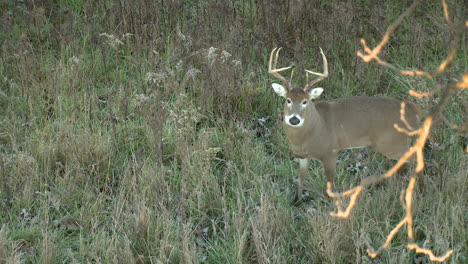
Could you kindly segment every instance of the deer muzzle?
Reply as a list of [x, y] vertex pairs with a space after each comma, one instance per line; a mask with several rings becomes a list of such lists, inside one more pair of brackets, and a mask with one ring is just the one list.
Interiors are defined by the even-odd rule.
[[304, 119], [297, 115], [293, 114], [294, 115], [285, 116], [284, 118], [284, 122], [288, 125], [294, 127], [299, 127], [303, 125]]

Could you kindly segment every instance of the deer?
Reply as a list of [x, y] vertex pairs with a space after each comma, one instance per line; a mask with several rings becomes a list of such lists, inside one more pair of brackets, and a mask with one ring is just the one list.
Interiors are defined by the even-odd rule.
[[[328, 60], [320, 47], [320, 51], [323, 61], [324, 72], [319, 73], [306, 70], [307, 84], [302, 88], [293, 86], [291, 79], [284, 78], [280, 73], [293, 67], [276, 68], [281, 48], [274, 48], [271, 52], [268, 67], [268, 73], [282, 82], [286, 86], [276, 83], [272, 83], [272, 88], [277, 95], [286, 99], [284, 104], [283, 117], [283, 126], [292, 155], [299, 159], [297, 191], [296, 201], [302, 200], [304, 180], [308, 173], [309, 164], [311, 160], [319, 160], [322, 164], [327, 181], [332, 186], [336, 171], [336, 164], [339, 151], [354, 148], [373, 147], [376, 151], [393, 160], [398, 160], [410, 147], [411, 137], [406, 133], [396, 131], [395, 124], [412, 129], [418, 127], [421, 113], [417, 105], [386, 97], [376, 97], [360, 96], [322, 101], [315, 101], [323, 92], [324, 88], [313, 88], [314, 85], [328, 77]], [[317, 75], [316, 79], [308, 80], [308, 74]], [[410, 162], [414, 164], [414, 159]]]

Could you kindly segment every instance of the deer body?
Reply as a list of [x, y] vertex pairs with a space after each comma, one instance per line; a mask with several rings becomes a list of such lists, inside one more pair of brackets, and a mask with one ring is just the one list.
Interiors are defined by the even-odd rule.
[[[271, 52], [269, 67], [269, 73], [286, 83], [286, 88], [279, 84], [273, 83], [272, 87], [278, 95], [285, 98], [283, 126], [293, 155], [300, 159], [298, 172], [299, 178], [297, 197], [301, 200], [303, 183], [308, 171], [308, 167], [311, 159], [320, 160], [323, 164], [327, 180], [332, 183], [335, 175], [337, 156], [339, 151], [345, 149], [372, 146], [380, 153], [391, 159], [398, 159], [409, 149], [410, 137], [405, 133], [399, 132], [394, 128], [394, 124], [410, 129], [418, 127], [420, 113], [419, 108], [411, 103], [403, 103], [394, 99], [383, 97], [355, 97], [326, 101], [312, 102], [311, 100], [318, 98], [323, 91], [322, 87], [311, 89], [312, 85], [328, 76], [328, 70], [326, 58], [321, 50], [324, 63], [324, 73], [307, 72], [321, 76], [319, 78], [310, 82], [302, 89], [292, 87], [292, 83], [277, 73], [290, 68], [273, 69], [273, 56], [276, 49]], [[401, 119], [401, 109], [404, 109], [404, 123]], [[277, 50], [274, 65], [276, 67], [279, 50]]]

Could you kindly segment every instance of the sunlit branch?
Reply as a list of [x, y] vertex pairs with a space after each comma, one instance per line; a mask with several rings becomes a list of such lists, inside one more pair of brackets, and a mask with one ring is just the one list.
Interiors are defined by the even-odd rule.
[[407, 121], [405, 115], [406, 110], [406, 106], [405, 102], [402, 102], [400, 108], [400, 120], [405, 124], [406, 128], [410, 130], [414, 130], [414, 129]]
[[449, 54], [445, 60], [440, 64], [436, 71], [438, 73], [440, 73], [444, 71], [447, 67], [453, 60], [457, 51], [457, 46], [453, 45], [455, 46], [451, 48]]
[[449, 258], [453, 252], [453, 250], [451, 250], [447, 251], [444, 255], [439, 257], [435, 256], [431, 250], [419, 247], [418, 245], [413, 243], [409, 243], [407, 246], [409, 249], [417, 251], [415, 252], [417, 253], [421, 253], [429, 256], [430, 260], [433, 261], [439, 262], [443, 262]]
[[448, 6], [445, 0], [440, 1], [442, 2], [443, 9], [444, 13], [444, 16], [446, 21], [449, 26], [452, 24], [449, 14]]
[[335, 217], [342, 218], [347, 218], [351, 212], [352, 208], [356, 205], [356, 201], [361, 191], [363, 190], [364, 186], [358, 186], [352, 189], [342, 193], [336, 193], [332, 191], [332, 186], [331, 182], [327, 182], [327, 194], [332, 198], [336, 199], [343, 198], [348, 196], [350, 197], [350, 201], [348, 205], [344, 211], [342, 209], [340, 200], [336, 200], [337, 213], [330, 213], [330, 215]]
[[418, 130], [414, 131], [410, 131], [404, 128], [401, 128], [398, 124], [394, 124], [394, 128], [399, 132], [407, 134], [409, 136], [414, 136], [420, 133], [420, 131]]
[[405, 218], [401, 220], [389, 234], [384, 244], [376, 250], [374, 249], [367, 243], [368, 248], [367, 253], [373, 258], [377, 257], [384, 249], [388, 247], [394, 237], [405, 224], [407, 224], [407, 234], [410, 241], [407, 245], [408, 248], [422, 254], [428, 255], [431, 261], [444, 262], [453, 252], [453, 250], [449, 250], [442, 256], [436, 257], [431, 250], [419, 247], [418, 245], [412, 242], [413, 238], [412, 215], [411, 211], [412, 201], [412, 196], [416, 180], [416, 176], [412, 176], [409, 183], [405, 193], [406, 213]]
[[468, 87], [468, 71], [466, 72], [465, 72], [462, 78], [462, 81], [452, 84], [448, 85], [449, 88], [458, 89], [467, 89]]
[[464, 127], [454, 124], [453, 124], [449, 121], [445, 115], [441, 114], [440, 117], [440, 118], [446, 125], [447, 126], [455, 130], [458, 130], [462, 132], [468, 132], [468, 127]]
[[425, 97], [429, 97], [434, 95], [434, 92], [418, 92], [413, 90], [409, 90], [409, 94], [416, 97], [420, 98]]
[[413, 237], [412, 224], [411, 205], [412, 201], [412, 196], [414, 185], [416, 181], [416, 177], [412, 176], [406, 190], [405, 197], [405, 205], [406, 213], [405, 218], [401, 220], [389, 234], [384, 244], [377, 250], [374, 250], [371, 246], [366, 252], [373, 258], [377, 257], [384, 249], [388, 247], [394, 237], [403, 226], [407, 224], [408, 236], [412, 241]]
[[394, 23], [389, 26], [380, 43], [372, 50], [365, 45], [365, 42], [362, 38], [361, 43], [363, 43], [365, 52], [369, 54], [368, 55], [364, 55], [359, 50], [357, 55], [362, 58], [364, 62], [369, 62], [374, 59], [378, 59], [377, 55], [381, 52], [381, 50], [389, 40], [391, 35], [395, 30], [398, 26], [398, 25], [402, 23], [404, 19], [405, 18], [411, 14], [415, 9], [417, 5], [421, 2], [421, 0], [417, 0], [413, 2], [413, 3], [403, 14], [398, 17]]
[[[402, 22], [404, 18], [412, 13], [420, 1], [416, 0], [387, 30], [380, 43], [373, 49], [369, 48], [365, 39], [361, 39], [361, 43], [366, 54], [364, 54], [360, 51], [357, 52], [357, 56], [361, 58], [365, 62], [369, 62], [374, 60], [381, 65], [399, 73], [404, 75], [411, 76], [424, 76], [430, 79], [433, 79], [435, 74], [443, 72], [453, 60], [456, 54], [458, 48], [458, 44], [459, 40], [456, 38], [450, 42], [451, 46], [449, 54], [442, 62], [433, 73], [425, 71], [419, 70], [403, 70], [399, 69], [395, 66], [383, 60], [378, 56], [380, 53], [383, 47], [389, 40], [391, 35], [397, 26]], [[460, 24], [456, 27], [452, 27], [451, 21], [449, 17], [448, 7], [445, 1], [446, 0], [442, 0], [442, 4], [444, 9], [444, 15], [446, 19], [447, 23], [452, 31], [460, 31]], [[454, 34], [457, 36], [460, 34]]]
[[[368, 254], [375, 259], [384, 249], [388, 247], [394, 237], [405, 224], [407, 225], [407, 236], [409, 240], [407, 247], [412, 250], [428, 255], [431, 261], [445, 261], [454, 251], [450, 250], [440, 257], [436, 257], [431, 250], [420, 247], [413, 243], [413, 236], [412, 198], [414, 191], [414, 187], [417, 177], [422, 177], [422, 172], [424, 168], [424, 157], [423, 152], [424, 146], [430, 134], [433, 123], [438, 116], [442, 116], [442, 120], [452, 128], [462, 129], [458, 126], [450, 124], [446, 118], [441, 113], [455, 89], [464, 89], [468, 88], [468, 71], [463, 74], [462, 81], [445, 85], [437, 85], [432, 92], [419, 92], [412, 90], [409, 91], [410, 95], [421, 98], [432, 96], [441, 91], [441, 96], [438, 102], [429, 112], [420, 128], [415, 130], [410, 126], [405, 117], [405, 104], [402, 103], [400, 111], [400, 118], [406, 128], [401, 128], [398, 124], [394, 124], [394, 129], [411, 136], [417, 136], [414, 144], [407, 152], [403, 154], [393, 167], [384, 174], [379, 176], [369, 177], [361, 180], [360, 185], [346, 191], [339, 193], [333, 192], [331, 182], [327, 183], [327, 195], [335, 200], [337, 213], [331, 213], [332, 216], [343, 218], [347, 218], [356, 204], [356, 201], [359, 195], [365, 187], [391, 177], [407, 162], [415, 156], [413, 161], [416, 163], [415, 175], [412, 175], [405, 191], [402, 191], [403, 198], [402, 205], [405, 210], [405, 216], [388, 235], [384, 244], [376, 250], [369, 245]], [[369, 48], [365, 40], [361, 38], [361, 41], [365, 55], [360, 50], [356, 53], [363, 61], [368, 62], [374, 60], [381, 65], [391, 69], [403, 75], [414, 76], [418, 75], [427, 77], [431, 79], [439, 73], [444, 72], [455, 56], [461, 32], [460, 27], [452, 26], [452, 22], [449, 15], [448, 6], [445, 0], [441, 0], [444, 11], [445, 19], [450, 28], [450, 32], [456, 36], [449, 42], [450, 49], [449, 54], [433, 73], [417, 70], [401, 70], [378, 57], [382, 49], [389, 40], [391, 35], [402, 21], [415, 10], [416, 6], [422, 1], [416, 0], [404, 13], [400, 15], [394, 23], [390, 25], [380, 43], [373, 49]], [[348, 206], [343, 211], [342, 204], [342, 199], [347, 198], [348, 196], [350, 200]], [[468, 20], [464, 22], [468, 28]]]
[[378, 250], [373, 249], [369, 244], [368, 247], [369, 247], [367, 250], [368, 255], [372, 257], [373, 258], [377, 257], [384, 249], [388, 247], [388, 246], [391, 242], [393, 238], [404, 225], [405, 223], [406, 225], [406, 218], [400, 222], [389, 234], [387, 237], [386, 241], [383, 245], [378, 248]]

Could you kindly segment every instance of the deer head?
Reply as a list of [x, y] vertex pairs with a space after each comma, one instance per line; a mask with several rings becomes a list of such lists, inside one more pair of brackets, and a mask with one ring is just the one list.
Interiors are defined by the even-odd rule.
[[310, 101], [317, 98], [323, 93], [323, 88], [312, 88], [313, 85], [328, 77], [328, 67], [327, 60], [321, 48], [320, 51], [322, 55], [324, 67], [324, 73], [318, 73], [307, 70], [305, 70], [307, 79], [308, 79], [308, 73], [319, 76], [318, 78], [309, 82], [302, 88], [293, 88], [291, 81], [279, 74], [279, 72], [290, 69], [292, 66], [280, 68], [276, 68], [279, 55], [281, 48], [276, 48], [271, 51], [268, 69], [269, 74], [275, 77], [284, 83], [287, 87], [273, 82], [272, 87], [276, 93], [276, 94], [286, 99], [284, 110], [284, 120], [286, 124], [292, 127], [301, 127], [304, 123], [304, 114], [307, 108], [314, 104]]

